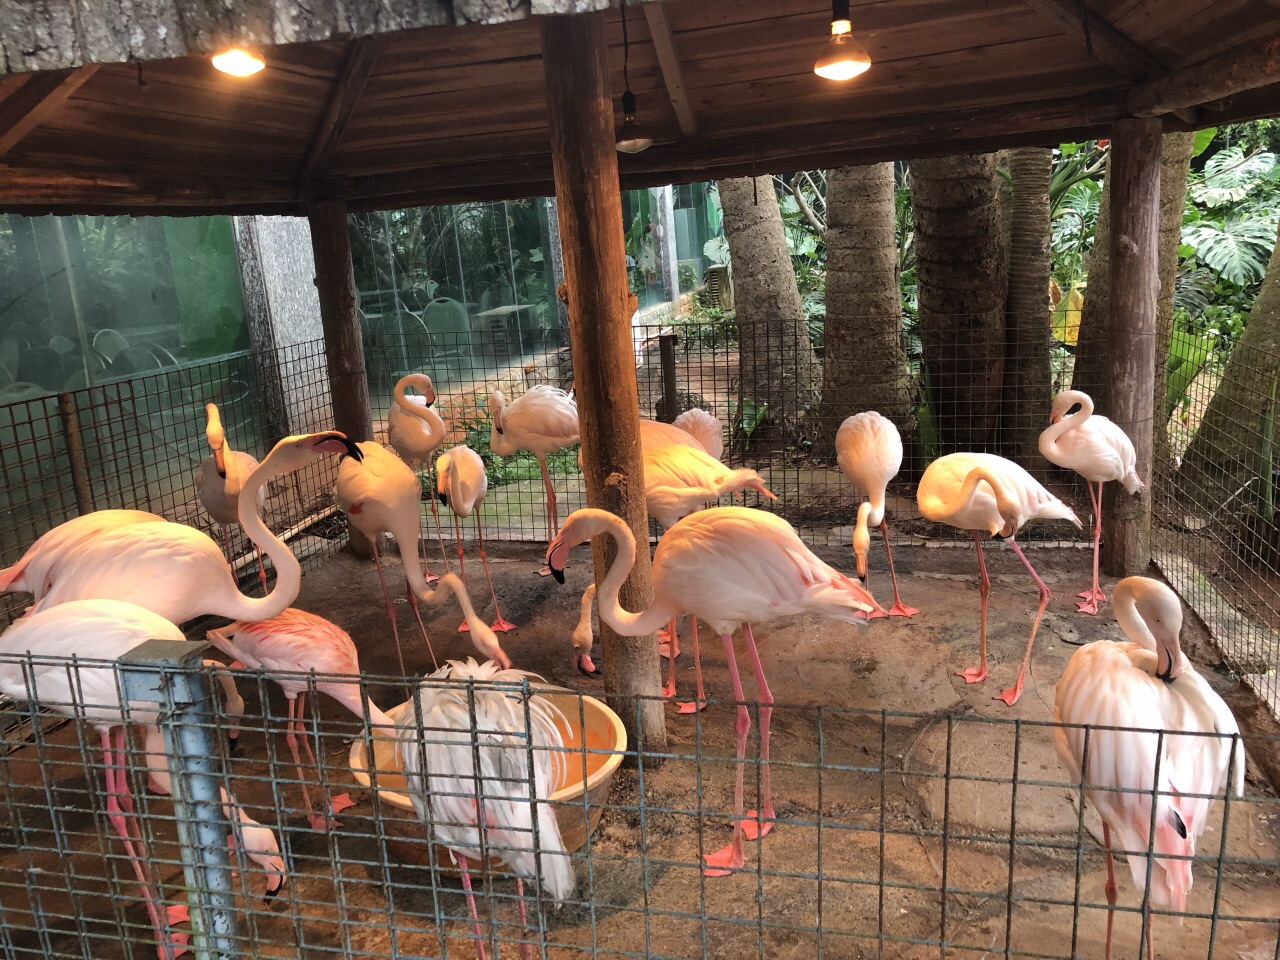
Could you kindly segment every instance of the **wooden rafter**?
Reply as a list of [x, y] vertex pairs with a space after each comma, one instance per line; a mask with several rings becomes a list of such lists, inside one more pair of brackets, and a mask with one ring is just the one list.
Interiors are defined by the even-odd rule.
[[34, 76], [11, 96], [0, 103], [0, 158], [6, 156], [25, 136], [42, 123], [47, 121], [65, 101], [98, 71], [98, 65], [88, 65], [71, 71], [62, 71]]
[[[1022, 0], [1027, 6], [1057, 24], [1071, 36], [1083, 42], [1087, 39], [1097, 59], [1132, 81], [1143, 81], [1164, 75], [1167, 71], [1161, 63], [1105, 19], [1082, 5], [1082, 0]], [[1087, 11], [1088, 33], [1081, 16], [1082, 9]]]
[[1271, 37], [1243, 44], [1224, 53], [1134, 88], [1129, 95], [1129, 107], [1135, 117], [1152, 117], [1220, 100], [1280, 81], [1280, 33]]
[[675, 112], [682, 136], [689, 139], [697, 134], [697, 120], [690, 101], [679, 58], [675, 46], [673, 32], [661, 1], [642, 4], [667, 92]]
[[303, 183], [326, 172], [344, 137], [352, 115], [376, 62], [379, 48], [374, 38], [364, 37], [352, 41], [341, 72], [335, 82], [323, 117], [312, 139], [304, 162], [298, 176], [299, 183]]

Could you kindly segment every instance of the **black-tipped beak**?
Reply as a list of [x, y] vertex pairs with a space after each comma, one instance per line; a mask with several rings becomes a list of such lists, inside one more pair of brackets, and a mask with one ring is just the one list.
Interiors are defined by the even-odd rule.
[[344, 456], [348, 456], [357, 462], [361, 462], [365, 457], [355, 442], [351, 440], [344, 435], [338, 434], [345, 448], [345, 452]]
[[436, 497], [440, 504], [447, 507], [448, 505], [448, 494], [441, 492], [437, 492]]
[[552, 575], [559, 584], [563, 585], [565, 582], [564, 570], [561, 568], [557, 568], [553, 566], [550, 566]]
[[263, 902], [264, 906], [270, 906], [279, 893], [283, 889], [284, 885], [282, 882], [277, 888], [267, 888], [264, 893]]
[[997, 541], [1002, 541], [1006, 538], [1002, 533], [997, 532], [992, 535], [991, 539]]
[[228, 752], [234, 754], [238, 751], [239, 743], [239, 733], [228, 733]]

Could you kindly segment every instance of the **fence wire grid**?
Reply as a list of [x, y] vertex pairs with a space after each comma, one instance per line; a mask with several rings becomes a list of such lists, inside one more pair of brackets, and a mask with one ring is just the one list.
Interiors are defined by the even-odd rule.
[[[428, 691], [451, 690], [470, 706], [446, 722], [406, 704], [390, 713], [416, 750], [507, 740], [515, 761], [493, 782], [464, 775], [454, 787], [435, 780], [435, 790], [484, 810], [481, 854], [533, 849], [545, 858], [563, 849], [547, 831], [528, 825], [507, 830], [496, 796], [506, 783], [525, 784], [542, 748], [526, 736], [529, 692], [553, 696], [575, 738], [552, 748], [570, 789], [534, 799], [554, 812], [577, 882], [562, 902], [530, 882], [519, 898], [513, 879], [472, 865], [482, 937], [492, 957], [528, 949], [538, 957], [1099, 957], [1106, 924], [1105, 867], [1088, 790], [1053, 761], [1052, 724], [971, 716], [775, 705], [772, 770], [782, 798], [771, 835], [747, 846], [746, 866], [728, 878], [704, 877], [700, 858], [728, 841], [733, 817], [733, 703], [715, 701], [665, 753], [619, 747], [593, 698], [521, 684], [500, 688], [520, 705], [503, 725], [477, 719], [477, 686], [425, 680]], [[160, 898], [169, 909], [183, 903], [206, 924], [210, 957], [473, 957], [476, 936], [454, 859], [436, 842], [449, 823], [413, 812], [382, 733], [322, 695], [328, 682], [357, 684], [363, 703], [397, 704], [410, 696], [404, 678], [282, 675], [308, 690], [297, 739], [316, 743], [315, 760], [289, 754], [286, 706], [273, 679], [253, 671], [229, 671], [247, 702], [243, 716], [230, 712], [218, 678], [190, 647], [193, 666], [4, 657], [0, 669], [28, 676], [43, 666], [66, 672], [72, 689], [83, 671], [112, 670], [123, 692], [129, 670], [152, 670], [161, 725], [168, 731], [172, 799], [145, 790], [149, 769], [136, 724], [125, 756], [134, 804], [127, 812]], [[145, 904], [122, 844], [108, 825], [99, 735], [84, 719], [57, 721], [30, 702], [17, 707], [5, 734], [0, 803], [0, 949], [7, 958], [126, 958], [155, 956]], [[1118, 858], [1117, 955], [1136, 955], [1148, 913], [1161, 958], [1270, 956], [1280, 949], [1280, 844], [1277, 800], [1252, 790], [1214, 805], [1191, 869], [1195, 878], [1182, 927], [1143, 896]], [[229, 799], [204, 806], [213, 830], [202, 854], [174, 804], [191, 812], [203, 775]], [[263, 901], [281, 866], [246, 855], [264, 850], [264, 840], [247, 841], [242, 813], [274, 833], [286, 878], [278, 897]], [[310, 829], [307, 816], [346, 793], [353, 802], [326, 833]], [[765, 767], [755, 743], [747, 752], [747, 804], [756, 796]], [[150, 722], [136, 698], [125, 716], [116, 701], [100, 704], [121, 721]], [[42, 704], [74, 719], [96, 706], [77, 693], [70, 704]], [[581, 783], [625, 758], [608, 785], [582, 793]], [[1275, 749], [1276, 742], [1246, 736], [1247, 749]], [[640, 711], [640, 701], [626, 699], [619, 709]], [[173, 690], [198, 690], [189, 703]], [[176, 920], [168, 935], [193, 926]]]

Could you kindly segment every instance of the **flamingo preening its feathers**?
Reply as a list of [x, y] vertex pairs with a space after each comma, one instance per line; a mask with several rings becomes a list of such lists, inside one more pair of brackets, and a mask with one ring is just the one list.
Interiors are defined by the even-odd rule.
[[[616, 515], [596, 508], [574, 511], [548, 549], [547, 562], [560, 582], [569, 549], [602, 533], [613, 537], [618, 553], [600, 586], [598, 608], [601, 619], [622, 636], [644, 636], [685, 612], [706, 621], [722, 636], [738, 706], [737, 722], [736, 819], [731, 845], [706, 858], [708, 876], [720, 876], [744, 865], [743, 839], [749, 830], [752, 840], [771, 831], [775, 817], [769, 766], [769, 733], [773, 702], [750, 624], [805, 612], [858, 624], [880, 606], [866, 590], [819, 559], [808, 549], [786, 521], [767, 512], [738, 507], [718, 507], [692, 513], [669, 528], [656, 546], [653, 567], [654, 604], [637, 614], [621, 609], [618, 593], [636, 558], [636, 541], [629, 527]], [[757, 683], [762, 769], [762, 807], [743, 818], [745, 749], [750, 720], [733, 647], [733, 632], [740, 624], [747, 642]], [[589, 607], [584, 598], [583, 609], [589, 618]]]
[[[1102, 492], [1105, 481], [1119, 480], [1131, 496], [1142, 492], [1143, 484], [1136, 472], [1136, 453], [1132, 443], [1122, 429], [1105, 417], [1094, 414], [1093, 400], [1082, 391], [1064, 391], [1053, 400], [1049, 426], [1039, 437], [1039, 450], [1051, 463], [1074, 470], [1086, 479], [1094, 514], [1093, 580], [1091, 588], [1078, 594], [1084, 600], [1077, 605], [1080, 612], [1096, 615], [1100, 603], [1106, 599], [1099, 586], [1099, 553], [1102, 517]], [[1096, 498], [1092, 487], [1095, 482], [1097, 486]]]
[[[1177, 595], [1162, 582], [1131, 576], [1117, 584], [1112, 598], [1115, 617], [1129, 639], [1125, 642], [1097, 641], [1081, 647], [1071, 658], [1057, 686], [1055, 697], [1055, 746], [1073, 781], [1081, 783], [1102, 819], [1108, 871], [1106, 893], [1109, 905], [1105, 957], [1111, 960], [1114, 908], [1118, 894], [1112, 855], [1112, 830], [1127, 855], [1135, 886], [1142, 891], [1150, 874], [1150, 905], [1182, 912], [1193, 880], [1191, 859], [1195, 854], [1196, 842], [1205, 829], [1212, 800], [1227, 785], [1237, 798], [1244, 795], [1245, 756], [1237, 722], [1223, 700], [1196, 671], [1179, 647], [1183, 613]], [[1145, 943], [1149, 960], [1153, 955], [1149, 914]]]

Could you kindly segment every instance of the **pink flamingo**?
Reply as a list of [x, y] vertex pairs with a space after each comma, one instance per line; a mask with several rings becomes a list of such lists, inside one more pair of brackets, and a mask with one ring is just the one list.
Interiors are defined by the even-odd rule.
[[[1096, 615], [1099, 605], [1107, 599], [1099, 587], [1099, 556], [1102, 514], [1102, 492], [1105, 481], [1119, 480], [1132, 496], [1143, 491], [1143, 484], [1136, 472], [1136, 454], [1132, 443], [1122, 429], [1105, 417], [1094, 414], [1094, 403], [1086, 393], [1079, 391], [1064, 391], [1054, 398], [1049, 427], [1039, 436], [1039, 450], [1051, 463], [1074, 470], [1086, 479], [1094, 516], [1093, 581], [1091, 588], [1078, 594], [1084, 600], [1077, 605], [1080, 612]], [[1091, 485], [1097, 482], [1097, 498]]]
[[[637, 545], [628, 525], [610, 512], [587, 508], [572, 513], [546, 553], [549, 566], [560, 582], [569, 549], [604, 532], [614, 538], [618, 554], [600, 585], [598, 610], [601, 619], [622, 636], [646, 635], [684, 611], [706, 621], [721, 635], [731, 673], [737, 713], [736, 817], [732, 843], [706, 858], [706, 875], [721, 876], [744, 865], [743, 838], [767, 835], [776, 819], [770, 780], [769, 745], [772, 699], [750, 623], [805, 613], [856, 623], [879, 606], [866, 590], [820, 560], [808, 549], [786, 521], [767, 512], [739, 507], [718, 507], [692, 513], [667, 530], [655, 550], [653, 569], [654, 603], [644, 612], [632, 613], [621, 608], [618, 593], [635, 560]], [[733, 632], [740, 623], [747, 642], [758, 690], [762, 770], [762, 808], [743, 814], [745, 751], [750, 718], [734, 652]]]
[[[314, 672], [315, 689], [333, 698], [363, 721], [367, 717], [374, 725], [395, 725], [372, 701], [366, 704], [357, 681], [360, 669], [356, 647], [348, 633], [326, 619], [291, 607], [276, 617], [255, 622], [236, 622], [207, 632], [206, 639], [223, 653], [249, 667], [269, 673], [285, 694], [288, 709], [286, 739], [294, 760], [312, 830], [324, 830], [335, 824], [330, 815], [354, 805], [347, 793], [331, 799], [322, 815], [312, 806], [296, 738], [299, 732], [312, 769], [320, 770], [302, 723], [306, 694]], [[350, 676], [350, 680], [335, 679]]]
[[[294, 471], [331, 454], [359, 452], [341, 432], [326, 432], [284, 438], [245, 480], [238, 506], [240, 524], [255, 544], [264, 548], [277, 570], [276, 582], [267, 597], [249, 597], [242, 593], [219, 547], [208, 535], [185, 525], [163, 521], [114, 523], [96, 527], [73, 519], [45, 536], [28, 552], [44, 572], [38, 581], [21, 569], [19, 579], [43, 591], [33, 610], [40, 611], [76, 599], [111, 599], [132, 602], [177, 625], [207, 614], [249, 620], [275, 617], [291, 604], [300, 589], [301, 568], [289, 547], [270, 532], [256, 511], [256, 493], [269, 479]], [[78, 530], [72, 535], [65, 531], [74, 523]]]
[[159, 959], [168, 960], [185, 952], [189, 934], [171, 931], [170, 927], [187, 919], [186, 908], [177, 904], [165, 911], [144, 856], [141, 832], [136, 819], [126, 771], [126, 723], [156, 723], [158, 705], [139, 702], [123, 702], [114, 665], [73, 663], [68, 659], [113, 661], [149, 639], [183, 641], [183, 633], [171, 622], [135, 604], [106, 599], [73, 601], [35, 612], [15, 622], [0, 638], [0, 692], [20, 701], [31, 701], [73, 719], [86, 719], [99, 733], [102, 747], [107, 817], [122, 843], [138, 880], [151, 922]]
[[[546, 497], [548, 541], [554, 539], [558, 525], [557, 500], [546, 462], [547, 455], [579, 441], [579, 427], [577, 407], [571, 395], [560, 389], [546, 385], [535, 385], [508, 405], [501, 391], [496, 390], [491, 393], [489, 403], [492, 420], [490, 450], [500, 456], [509, 456], [523, 450], [534, 454], [540, 465]], [[549, 575], [550, 569], [545, 566], [537, 572], [543, 576]]]
[[1050, 493], [1022, 468], [1006, 459], [984, 453], [957, 453], [938, 458], [926, 470], [918, 485], [917, 500], [920, 513], [928, 519], [971, 531], [977, 548], [980, 574], [980, 646], [981, 668], [967, 668], [959, 674], [968, 683], [980, 682], [988, 677], [986, 646], [986, 616], [990, 584], [986, 569], [981, 539], [983, 529], [994, 537], [1006, 538], [1036, 583], [1041, 596], [1015, 685], [1002, 691], [997, 698], [1012, 706], [1021, 695], [1035, 637], [1041, 618], [1051, 596], [1049, 589], [1026, 557], [1015, 538], [1022, 525], [1032, 519], [1065, 519], [1081, 525], [1073, 511]]
[[[479, 553], [494, 603], [496, 621], [491, 626], [495, 632], [504, 632], [515, 629], [516, 625], [505, 620], [500, 613], [485, 551], [479, 510], [487, 491], [487, 478], [483, 461], [477, 453], [466, 445], [458, 445], [440, 456], [436, 462], [437, 497], [454, 513], [455, 539], [462, 577], [465, 584], [464, 559], [460, 536], [460, 519], [474, 514], [479, 545]], [[470, 630], [466, 621], [459, 628], [459, 632]]]
[[[258, 460], [246, 453], [232, 450], [226, 443], [225, 434], [216, 405], [210, 402], [206, 406], [206, 439], [212, 453], [202, 461], [193, 475], [198, 498], [205, 509], [219, 527], [228, 565], [234, 567], [230, 527], [238, 522], [238, 501], [244, 478], [258, 468]], [[259, 577], [265, 595], [267, 591], [267, 577], [260, 549], [255, 547], [258, 560]], [[260, 514], [265, 502], [265, 488], [259, 488], [256, 495], [256, 507]]]
[[895, 599], [888, 616], [910, 617], [920, 612], [902, 603], [892, 557], [885, 511], [885, 496], [888, 483], [899, 473], [903, 456], [903, 447], [899, 433], [893, 422], [876, 412], [866, 411], [847, 418], [838, 430], [835, 441], [839, 465], [845, 476], [868, 497], [859, 507], [853, 538], [853, 547], [857, 560], [857, 575], [866, 583], [868, 574], [867, 561], [870, 544], [869, 526], [878, 525], [882, 535], [894, 590]]
[[[394, 405], [389, 410], [388, 443], [415, 472], [425, 462], [428, 469], [428, 492], [435, 488], [430, 472], [432, 457], [445, 441], [447, 432], [444, 422], [433, 407], [436, 397], [431, 378], [423, 374], [414, 373], [403, 376], [395, 386], [393, 394]], [[438, 511], [434, 498], [429, 497], [434, 524], [443, 562], [447, 565]], [[426, 548], [424, 543], [424, 578], [429, 584], [439, 578], [426, 569]], [[404, 392], [409, 387], [419, 390], [418, 394], [410, 396]]]
[[[1104, 957], [1111, 960], [1114, 911], [1118, 893], [1112, 853], [1111, 830], [1117, 831], [1137, 888], [1143, 890], [1150, 872], [1150, 905], [1183, 912], [1192, 883], [1191, 860], [1195, 853], [1196, 842], [1206, 828], [1212, 799], [1230, 780], [1236, 797], [1244, 796], [1245, 755], [1236, 720], [1223, 700], [1197, 672], [1180, 650], [1182, 611], [1178, 596], [1162, 582], [1131, 576], [1118, 583], [1113, 594], [1114, 613], [1129, 642], [1091, 642], [1075, 652], [1058, 683], [1055, 696], [1055, 747], [1073, 782], [1084, 784], [1089, 798], [1102, 818], [1108, 875], [1105, 890], [1109, 905]], [[1153, 957], [1150, 913], [1145, 931], [1147, 960]]]
[[[721, 458], [723, 451], [723, 427], [719, 420], [704, 410], [693, 408], [681, 414], [671, 423], [646, 419], [639, 419], [641, 445], [643, 450], [667, 446], [686, 446], [701, 450], [717, 460]], [[578, 457], [578, 466], [582, 467], [581, 451]]]

